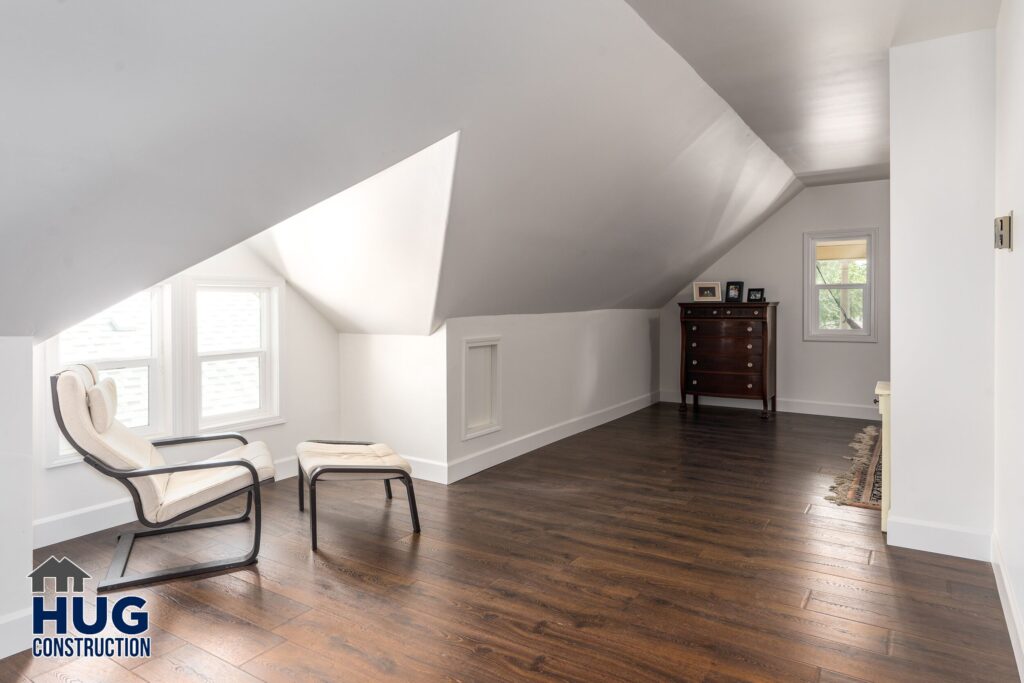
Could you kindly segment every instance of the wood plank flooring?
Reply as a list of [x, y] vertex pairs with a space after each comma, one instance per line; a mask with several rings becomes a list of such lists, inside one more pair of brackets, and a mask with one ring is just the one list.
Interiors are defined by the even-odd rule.
[[[831, 505], [823, 499], [863, 421], [785, 414], [765, 423], [754, 412], [710, 407], [682, 418], [671, 404], [661, 404], [556, 443], [447, 487], [417, 481], [423, 533], [413, 536], [402, 486], [388, 503], [379, 482], [321, 484], [318, 554], [309, 551], [308, 514], [298, 512], [294, 478], [264, 487], [264, 543], [257, 566], [198, 580], [182, 580], [133, 591], [149, 600], [154, 657], [135, 660], [34, 660], [25, 653], [0, 661], [3, 681], [518, 681], [522, 680], [631, 681], [1018, 681], [1009, 639], [989, 564], [887, 547], [875, 512]], [[131, 565], [139, 570], [234, 555], [247, 546], [249, 529], [239, 525], [139, 541]], [[36, 557], [68, 555], [96, 576], [108, 565], [117, 532], [112, 530], [42, 549]]]

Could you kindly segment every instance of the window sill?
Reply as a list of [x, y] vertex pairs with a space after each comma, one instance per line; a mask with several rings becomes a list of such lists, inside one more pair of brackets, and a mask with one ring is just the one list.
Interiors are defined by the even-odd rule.
[[[286, 424], [287, 420], [280, 416], [272, 416], [241, 421], [221, 423], [205, 427], [200, 430], [200, 434], [213, 433], [227, 431], [251, 431], [279, 425]], [[83, 457], [76, 452], [61, 453], [57, 458], [46, 463], [45, 469], [55, 469], [84, 462]], [[160, 438], [172, 438], [172, 434], [156, 435], [139, 435], [148, 441]]]
[[84, 462], [83, 457], [77, 453], [71, 453], [67, 454], [62, 454], [46, 463], [46, 469], [55, 469], [66, 466]]
[[843, 342], [866, 343], [878, 343], [877, 337], [872, 335], [816, 335], [804, 334], [803, 342]]
[[[44, 469], [55, 469], [71, 465], [85, 462], [83, 457], [77, 451], [73, 450], [60, 451], [57, 456], [47, 461]], [[164, 432], [162, 433], [152, 433], [142, 434], [136, 433], [136, 435], [148, 441], [159, 439], [172, 437], [174, 435]]]
[[286, 424], [287, 420], [281, 416], [266, 416], [268, 417], [255, 418], [237, 421], [224, 422], [203, 426], [199, 431], [200, 434], [204, 434], [225, 431], [249, 431]]

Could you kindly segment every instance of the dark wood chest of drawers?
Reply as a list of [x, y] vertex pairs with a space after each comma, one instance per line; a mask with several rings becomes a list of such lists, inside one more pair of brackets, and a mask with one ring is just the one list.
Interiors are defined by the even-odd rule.
[[681, 410], [686, 412], [686, 395], [693, 395], [694, 410], [698, 409], [700, 396], [758, 399], [762, 401], [762, 417], [768, 418], [769, 407], [773, 413], [776, 408], [776, 329], [777, 303], [702, 303], [680, 303], [681, 339], [681, 356], [680, 377], [682, 401]]

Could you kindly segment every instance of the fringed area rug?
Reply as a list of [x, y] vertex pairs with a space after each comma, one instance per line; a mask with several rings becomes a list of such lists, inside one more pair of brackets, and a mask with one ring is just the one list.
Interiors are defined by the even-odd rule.
[[845, 456], [852, 464], [850, 471], [837, 476], [834, 484], [830, 489], [834, 494], [825, 498], [837, 504], [879, 510], [881, 506], [882, 472], [880, 428], [872, 425], [864, 428], [849, 445], [855, 451], [853, 455]]

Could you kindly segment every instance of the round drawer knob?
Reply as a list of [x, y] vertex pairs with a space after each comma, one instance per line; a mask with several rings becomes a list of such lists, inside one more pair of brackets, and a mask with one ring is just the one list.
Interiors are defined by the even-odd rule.
[[731, 310], [727, 310], [726, 313], [726, 315], [731, 315]]
[[747, 365], [748, 368], [752, 368], [753, 367], [753, 363], [752, 362], [748, 362]]
[[691, 327], [692, 332], [693, 331], [696, 331], [698, 329], [695, 325]]
[[748, 390], [749, 389], [751, 389], [753, 385], [749, 383], [747, 385]]
[[752, 349], [752, 345], [751, 344], [747, 344], [746, 348], [748, 349]]
[[692, 348], [693, 347], [697, 347], [697, 343], [696, 342], [692, 342], [694, 343], [691, 343]]
[[717, 315], [718, 311], [717, 310], [713, 310], [713, 315]]
[[692, 380], [692, 385], [696, 385], [698, 383], [697, 380]]
[[693, 366], [697, 365], [697, 360], [692, 360], [691, 363]]
[[692, 314], [692, 310], [688, 309], [686, 310], [687, 314]]
[[754, 315], [759, 315], [759, 311], [754, 311]]
[[752, 327], [748, 327], [747, 330], [748, 332], [752, 332], [753, 330], [753, 328]]

